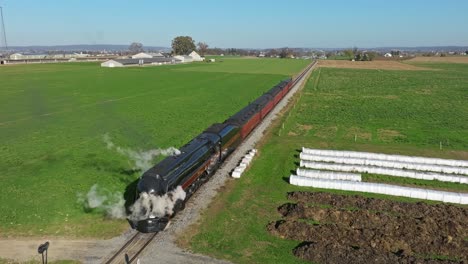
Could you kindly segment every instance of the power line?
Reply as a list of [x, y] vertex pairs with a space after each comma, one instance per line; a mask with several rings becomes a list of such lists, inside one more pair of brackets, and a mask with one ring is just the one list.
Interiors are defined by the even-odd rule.
[[5, 45], [5, 49], [8, 50], [8, 46], [7, 41], [5, 27], [3, 14], [3, 10], [1, 6], [0, 7], [0, 17], [1, 15], [2, 28], [4, 37]]

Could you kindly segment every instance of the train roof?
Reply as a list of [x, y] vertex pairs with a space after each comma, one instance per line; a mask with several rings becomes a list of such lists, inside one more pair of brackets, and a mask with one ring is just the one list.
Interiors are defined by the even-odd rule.
[[194, 152], [198, 150], [202, 147], [212, 142], [216, 143], [217, 139], [218, 141], [220, 137], [212, 133], [202, 133], [196, 137], [180, 148], [180, 154], [167, 157], [144, 173], [142, 177], [149, 176], [158, 177], [157, 175], [161, 176], [164, 178], [174, 169], [178, 167], [180, 163], [184, 161], [187, 158], [191, 156]]

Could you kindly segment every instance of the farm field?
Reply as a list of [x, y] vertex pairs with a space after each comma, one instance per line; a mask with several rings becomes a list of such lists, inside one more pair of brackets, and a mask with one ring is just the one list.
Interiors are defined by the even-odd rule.
[[445, 57], [416, 57], [412, 59], [409, 60], [409, 62], [419, 62], [446, 63], [468, 63], [468, 56], [447, 56]]
[[[416, 208], [411, 212], [448, 211], [434, 202], [418, 204], [419, 200], [414, 199], [372, 194], [361, 194], [360, 199], [354, 198], [355, 192], [329, 191], [331, 202], [315, 200], [303, 203], [294, 198], [294, 193], [304, 191], [312, 195], [326, 190], [293, 186], [288, 183], [289, 176], [298, 167], [300, 147], [362, 151], [447, 158], [468, 160], [468, 92], [465, 87], [468, 82], [468, 65], [441, 63], [412, 63], [408, 66], [424, 68], [429, 70], [410, 70], [319, 68], [315, 70], [304, 88], [297, 96], [289, 112], [285, 112], [266, 136], [250, 169], [239, 180], [231, 180], [205, 212], [199, 223], [189, 232], [180, 237], [179, 243], [196, 252], [230, 260], [236, 263], [303, 263], [307, 260], [340, 259], [340, 255], [325, 255], [329, 254], [357, 254], [355, 260], [360, 263], [359, 257], [379, 255], [381, 263], [409, 260], [418, 261], [428, 259], [436, 263], [443, 260], [459, 260], [468, 235], [468, 227], [463, 219], [468, 215], [468, 206], [450, 206], [457, 214], [433, 216], [449, 221], [453, 220], [450, 225], [459, 229], [458, 237], [453, 237], [454, 245], [445, 251], [435, 247], [418, 248], [413, 240], [407, 247], [397, 244], [405, 250], [395, 255], [385, 244], [385, 240], [376, 243], [373, 253], [369, 253], [367, 244], [351, 239], [367, 236], [368, 228], [358, 229], [363, 231], [350, 239], [336, 244], [326, 237], [327, 229], [342, 228], [339, 221], [345, 226], [349, 218], [346, 213], [357, 219], [353, 226], [358, 228], [360, 221], [370, 221], [388, 214], [394, 217], [395, 206]], [[398, 178], [364, 174], [364, 181], [380, 182], [463, 192], [468, 192], [468, 185]], [[313, 217], [301, 217], [293, 213], [305, 214], [313, 208], [329, 211], [321, 216], [336, 216], [340, 219], [324, 218], [319, 221]], [[381, 204], [379, 208], [361, 210], [356, 204], [362, 205], [367, 203]], [[438, 230], [437, 236], [446, 237], [446, 230], [427, 226], [431, 230]], [[297, 203], [307, 209], [296, 210], [288, 203]], [[328, 246], [306, 242], [311, 240], [317, 242], [330, 241]], [[348, 201], [348, 205], [336, 205], [334, 200]], [[423, 215], [423, 222], [439, 221]], [[392, 241], [387, 245], [396, 245], [397, 241]], [[397, 218], [405, 223], [405, 219]]]
[[[121, 233], [128, 225], [126, 220], [107, 220], [99, 210], [85, 210], [78, 199], [80, 194], [85, 194], [97, 183], [102, 196], [120, 199], [124, 192], [126, 197], [134, 196], [131, 188], [141, 173], [134, 169], [134, 162], [106, 146], [103, 138], [106, 134], [116, 146], [137, 151], [181, 146], [213, 123], [221, 122], [284, 78], [298, 72], [307, 65], [309, 61], [297, 60], [278, 60], [232, 59], [225, 58], [223, 62], [154, 67], [102, 68], [96, 63], [49, 64], [35, 65], [19, 65], [0, 67], [0, 136], [2, 144], [0, 148], [0, 181], [3, 187], [0, 193], [0, 236], [41, 236], [94, 237], [107, 238]], [[259, 69], [253, 74], [252, 69]]]

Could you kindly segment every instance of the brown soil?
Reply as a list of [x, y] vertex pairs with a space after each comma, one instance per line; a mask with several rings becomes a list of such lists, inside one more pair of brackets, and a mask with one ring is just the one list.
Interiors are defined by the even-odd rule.
[[343, 68], [364, 69], [387, 70], [435, 70], [411, 65], [402, 63], [395, 61], [358, 61], [334, 60], [318, 60], [318, 67]]
[[432, 205], [424, 203], [407, 203], [388, 200], [341, 195], [327, 193], [293, 192], [288, 194], [288, 199], [297, 202], [284, 204], [278, 208], [278, 212], [283, 216], [282, 220], [270, 223], [267, 227], [269, 232], [280, 237], [293, 240], [304, 241], [293, 250], [294, 255], [302, 259], [316, 263], [466, 263], [468, 259], [467, 255], [468, 245], [468, 208], [442, 204]]
[[459, 63], [468, 63], [468, 56], [454, 56], [452, 57], [416, 57], [407, 61], [411, 62], [440, 62]]

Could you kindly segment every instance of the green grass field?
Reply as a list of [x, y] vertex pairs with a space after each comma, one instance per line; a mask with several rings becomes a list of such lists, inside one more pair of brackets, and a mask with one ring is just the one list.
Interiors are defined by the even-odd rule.
[[[239, 263], [303, 263], [292, 256], [292, 250], [302, 241], [292, 241], [278, 238], [269, 234], [266, 229], [267, 223], [282, 219], [276, 208], [286, 202], [286, 192], [301, 190], [319, 190], [289, 185], [288, 177], [297, 167], [299, 153], [302, 146], [317, 148], [367, 151], [459, 159], [468, 159], [468, 64], [425, 64], [421, 66], [437, 69], [437, 71], [393, 71], [320, 68], [314, 71], [304, 89], [296, 97], [292, 109], [279, 119], [267, 135], [250, 170], [240, 180], [230, 180], [226, 188], [222, 190], [194, 229], [180, 238], [180, 243], [199, 253], [205, 254]], [[456, 191], [468, 192], [467, 185], [385, 177], [377, 175], [364, 175], [365, 180]], [[417, 201], [413, 199], [380, 195], [362, 194], [366, 196], [412, 202]], [[356, 194], [352, 192], [332, 191], [337, 193]]]
[[112, 192], [124, 192], [127, 186], [136, 180], [141, 173], [131, 171], [133, 166], [126, 157], [107, 149], [102, 137], [106, 132], [117, 145], [127, 148], [147, 150], [157, 148], [180, 147], [211, 124], [223, 121], [285, 77], [297, 73], [307, 65], [309, 61], [297, 60], [279, 60], [233, 59], [226, 58], [221, 62], [156, 67], [102, 68], [97, 63], [84, 63], [0, 66], [0, 136], [2, 144], [0, 148], [0, 180], [2, 187], [0, 194], [0, 232], [1, 236], [38, 236], [45, 235], [68, 236], [110, 237], [118, 234], [129, 225], [124, 220], [105, 220], [100, 212], [84, 212], [82, 204], [77, 202], [77, 193], [86, 193], [94, 183]]

